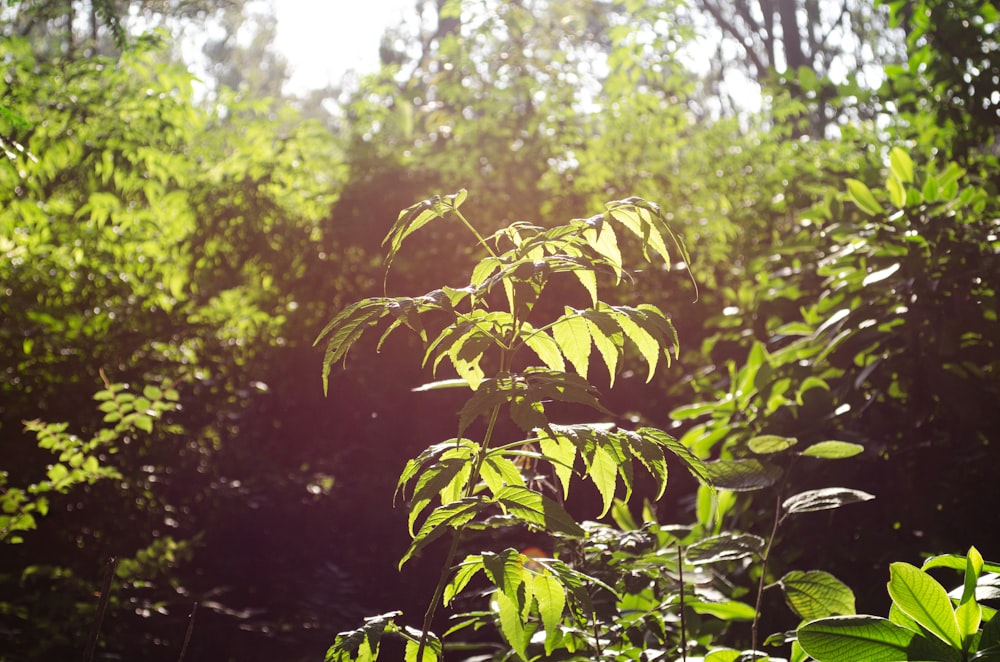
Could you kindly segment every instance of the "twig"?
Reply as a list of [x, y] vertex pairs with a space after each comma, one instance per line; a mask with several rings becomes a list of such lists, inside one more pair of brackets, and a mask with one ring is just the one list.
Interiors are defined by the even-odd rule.
[[687, 649], [686, 634], [685, 605], [683, 563], [683, 546], [678, 544], [677, 551], [679, 575], [680, 597], [680, 614], [681, 636], [681, 645], [682, 661], [686, 662], [686, 647]]
[[114, 556], [109, 556], [106, 563], [104, 578], [96, 618], [91, 630], [87, 647], [83, 657], [84, 662], [91, 662], [93, 659], [104, 615], [106, 610], [117, 563], [117, 558]]
[[177, 662], [183, 662], [192, 634], [196, 615], [199, 603], [196, 600], [193, 605], [189, 618], [189, 622], [180, 654]]

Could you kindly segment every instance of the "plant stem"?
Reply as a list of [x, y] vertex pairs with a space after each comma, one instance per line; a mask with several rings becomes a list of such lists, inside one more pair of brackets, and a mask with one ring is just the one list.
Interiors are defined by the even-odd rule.
[[107, 606], [117, 564], [117, 559], [114, 555], [107, 559], [103, 583], [97, 612], [94, 623], [92, 627], [87, 646], [83, 658], [84, 662], [90, 662], [93, 658], [98, 640], [102, 622]]
[[776, 500], [775, 509], [775, 515], [771, 533], [768, 539], [761, 558], [761, 562], [760, 575], [756, 600], [754, 618], [752, 623], [751, 640], [751, 649], [756, 658], [758, 635], [758, 627], [763, 593], [765, 589], [767, 566], [769, 555], [782, 519], [781, 512], [781, 495], [778, 491], [775, 496]]
[[[457, 529], [452, 538], [451, 544], [442, 567], [441, 572], [432, 597], [424, 616], [416, 659], [422, 662], [424, 649], [425, 649], [432, 622], [438, 606], [441, 601], [458, 549], [459, 544], [462, 537], [462, 529]], [[472, 496], [494, 431], [501, 407], [498, 405], [493, 408], [480, 451], [476, 458], [466, 491], [465, 497]]]
[[457, 208], [452, 210], [462, 223], [476, 238], [480, 245], [484, 247], [490, 255], [496, 259], [497, 255], [489, 245], [486, 240], [464, 216]]
[[684, 577], [683, 570], [683, 549], [682, 545], [678, 545], [677, 550], [679, 576], [680, 614], [681, 636], [681, 645], [682, 661], [686, 662], [686, 632], [685, 609]]
[[188, 649], [189, 643], [193, 633], [193, 629], [196, 615], [199, 603], [196, 600], [193, 605], [189, 619], [189, 621], [181, 651], [179, 655], [178, 662], [183, 662], [185, 656]]

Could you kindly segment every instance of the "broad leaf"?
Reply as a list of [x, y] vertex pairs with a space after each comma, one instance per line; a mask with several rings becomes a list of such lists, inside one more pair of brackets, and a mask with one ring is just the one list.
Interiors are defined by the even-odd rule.
[[566, 358], [574, 367], [578, 374], [586, 380], [589, 367], [589, 358], [591, 351], [591, 337], [588, 323], [578, 312], [568, 306], [563, 316], [554, 323], [551, 328], [555, 341]]
[[395, 628], [394, 619], [403, 613], [399, 611], [394, 611], [371, 617], [366, 618], [363, 626], [355, 630], [338, 633], [333, 646], [326, 653], [324, 662], [374, 662], [378, 657], [382, 635], [386, 630]]
[[897, 562], [890, 565], [890, 580], [888, 584], [888, 591], [894, 602], [902, 611], [918, 623], [950, 646], [958, 650], [962, 648], [962, 636], [959, 630], [954, 610], [944, 588], [928, 574], [909, 564], [901, 562]]
[[790, 437], [784, 437], [776, 435], [760, 435], [749, 440], [748, 445], [749, 450], [756, 454], [771, 454], [783, 451], [789, 448], [797, 443], [797, 439]]
[[868, 501], [874, 499], [874, 495], [859, 490], [836, 487], [806, 491], [795, 495], [785, 500], [782, 504], [782, 508], [789, 514], [834, 509], [848, 504]]
[[534, 351], [538, 357], [550, 370], [559, 371], [565, 371], [565, 363], [558, 344], [546, 331], [533, 329], [529, 324], [523, 324], [522, 331], [525, 336], [525, 344]]
[[509, 486], [499, 490], [494, 499], [507, 513], [512, 515], [531, 527], [538, 528], [551, 532], [567, 534], [576, 537], [582, 537], [584, 533], [583, 529], [576, 522], [557, 502], [539, 493], [524, 487], [516, 486]]
[[718, 486], [714, 483], [707, 465], [676, 439], [662, 430], [650, 427], [644, 427], [637, 430], [638, 434], [667, 449], [681, 460], [690, 473], [702, 484], [710, 488], [713, 493]]
[[553, 647], [559, 633], [559, 628], [566, 602], [565, 589], [558, 579], [546, 570], [532, 577], [532, 592], [546, 633], [545, 644], [546, 655], [551, 655]]
[[435, 508], [424, 522], [415, 536], [410, 546], [401, 559], [398, 565], [399, 569], [426, 545], [435, 540], [445, 533], [449, 527], [454, 529], [459, 527], [475, 518], [489, 503], [481, 497], [468, 497], [452, 503]]
[[958, 662], [960, 656], [942, 658], [940, 649], [916, 632], [896, 625], [885, 619], [873, 616], [859, 615], [825, 618], [807, 623], [796, 630], [798, 641], [806, 653], [820, 662], [898, 662], [906, 660], [945, 660]]
[[804, 456], [825, 459], [843, 459], [855, 456], [863, 452], [865, 448], [858, 444], [848, 442], [832, 440], [827, 440], [816, 443], [808, 447], [800, 453]]
[[851, 615], [855, 613], [855, 596], [848, 587], [831, 574], [821, 571], [791, 571], [779, 580], [790, 608], [806, 621], [830, 616]]
[[752, 491], [772, 486], [783, 475], [780, 467], [752, 459], [742, 460], [720, 460], [704, 463], [710, 484], [719, 489], [724, 489], [736, 491]]
[[685, 557], [688, 562], [697, 565], [736, 560], [761, 553], [767, 543], [762, 537], [751, 534], [725, 533], [720, 535], [703, 539], [685, 549]]
[[849, 177], [846, 181], [850, 197], [861, 210], [870, 215], [876, 216], [885, 213], [882, 207], [877, 201], [869, 188], [863, 182]]

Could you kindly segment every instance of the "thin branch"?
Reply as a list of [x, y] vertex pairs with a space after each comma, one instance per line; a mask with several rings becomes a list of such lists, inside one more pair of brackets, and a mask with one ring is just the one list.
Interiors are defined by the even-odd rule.
[[83, 657], [84, 662], [92, 662], [98, 640], [102, 622], [107, 606], [117, 564], [117, 558], [111, 555], [106, 562], [105, 571], [102, 589], [96, 617], [90, 633], [88, 644]]

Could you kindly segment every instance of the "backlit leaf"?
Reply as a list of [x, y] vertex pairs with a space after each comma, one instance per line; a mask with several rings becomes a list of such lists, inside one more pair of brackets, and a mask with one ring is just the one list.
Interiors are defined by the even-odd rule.
[[591, 348], [591, 338], [587, 321], [571, 308], [567, 307], [564, 315], [552, 325], [551, 329], [555, 340], [564, 355], [574, 367], [578, 374], [585, 379], [587, 378]]
[[739, 460], [720, 460], [704, 463], [710, 483], [719, 489], [738, 491], [752, 491], [772, 486], [783, 475], [780, 467], [753, 459], [741, 459]]
[[944, 588], [928, 574], [912, 565], [900, 562], [890, 564], [890, 579], [887, 586], [889, 594], [898, 608], [922, 626], [953, 648], [961, 649], [963, 641], [951, 602]]
[[797, 513], [818, 511], [838, 508], [844, 505], [868, 501], [874, 499], [874, 495], [859, 490], [836, 487], [805, 491], [788, 498], [782, 504], [782, 508], [789, 513]]
[[882, 206], [877, 201], [869, 188], [862, 182], [856, 179], [848, 178], [846, 184], [851, 198], [861, 210], [870, 215], [876, 216], [884, 213]]
[[760, 435], [749, 440], [748, 445], [749, 450], [757, 454], [771, 454], [786, 450], [797, 443], [797, 439], [790, 437], [784, 437], [776, 435]]
[[936, 650], [916, 632], [903, 628], [883, 618], [864, 615], [853, 615], [820, 619], [805, 624], [797, 630], [797, 640], [808, 655], [823, 662], [899, 662], [903, 660], [941, 660]]
[[764, 549], [766, 542], [762, 537], [751, 534], [726, 533], [703, 539], [688, 547], [684, 554], [688, 562], [698, 565], [726, 561], [731, 561], [758, 554]]
[[779, 580], [790, 608], [806, 621], [831, 616], [850, 615], [855, 613], [855, 596], [850, 589], [831, 574], [821, 571], [790, 571]]
[[825, 459], [842, 459], [852, 457], [861, 453], [864, 451], [864, 447], [858, 444], [848, 442], [833, 440], [827, 440], [819, 442], [808, 447], [800, 453], [804, 456]]

